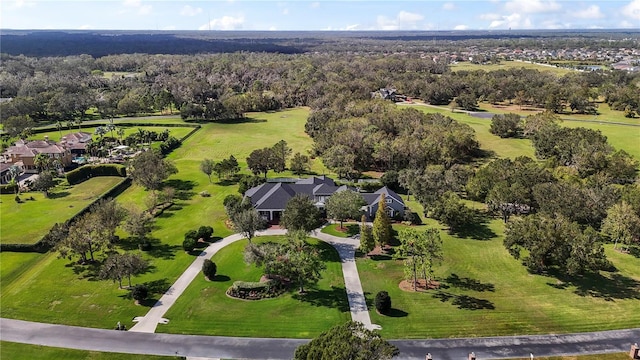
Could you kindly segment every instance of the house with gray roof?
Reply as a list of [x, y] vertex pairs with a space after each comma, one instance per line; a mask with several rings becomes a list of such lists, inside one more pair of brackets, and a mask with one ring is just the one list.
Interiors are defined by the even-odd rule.
[[[264, 219], [271, 222], [278, 222], [289, 200], [297, 194], [303, 194], [309, 197], [319, 209], [324, 209], [326, 200], [335, 193], [340, 191], [351, 190], [356, 191], [356, 189], [345, 185], [339, 186], [332, 179], [325, 176], [316, 176], [310, 178], [302, 179], [298, 179], [293, 182], [268, 182], [252, 188], [245, 193], [245, 197], [249, 198], [253, 206]], [[386, 187], [384, 187], [373, 193], [362, 193], [364, 199], [366, 204], [363, 208], [363, 212], [370, 220], [374, 217], [378, 207], [379, 202], [383, 193], [385, 194], [390, 216], [403, 215], [405, 207], [404, 203], [399, 195]]]

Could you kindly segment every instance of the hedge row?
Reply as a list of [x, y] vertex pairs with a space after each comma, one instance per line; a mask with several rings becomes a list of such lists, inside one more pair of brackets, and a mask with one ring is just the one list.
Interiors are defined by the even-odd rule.
[[74, 185], [82, 182], [88, 179], [93, 177], [108, 176], [112, 176], [127, 177], [126, 169], [123, 165], [115, 164], [100, 164], [98, 165], [85, 165], [66, 173], [66, 179], [70, 185]]
[[[132, 184], [132, 180], [129, 178], [125, 178], [120, 183], [101, 195], [95, 200], [86, 206], [68, 220], [63, 223], [65, 226], [69, 226], [75, 222], [80, 217], [89, 211], [94, 204], [103, 199], [114, 198], [128, 188]], [[48, 240], [49, 234], [48, 232], [44, 237], [34, 244], [0, 244], [0, 252], [6, 251], [17, 252], [36, 252], [45, 253], [55, 244], [51, 244]], [[52, 228], [52, 229], [60, 225], [56, 224]]]
[[[133, 127], [137, 126], [142, 127], [183, 127], [200, 128], [200, 125], [196, 124], [173, 124], [151, 123], [124, 122], [123, 122], [117, 122], [113, 124], [117, 126]], [[52, 126], [42, 128], [32, 129], [32, 134], [46, 133], [47, 132], [55, 131], [58, 127]], [[85, 123], [80, 125], [80, 129], [93, 128], [99, 126], [104, 126], [108, 124]], [[69, 130], [78, 129], [78, 126], [62, 126], [60, 130]]]
[[16, 185], [6, 184], [2, 184], [4, 185], [0, 185], [0, 194], [14, 194], [16, 193], [17, 183]]

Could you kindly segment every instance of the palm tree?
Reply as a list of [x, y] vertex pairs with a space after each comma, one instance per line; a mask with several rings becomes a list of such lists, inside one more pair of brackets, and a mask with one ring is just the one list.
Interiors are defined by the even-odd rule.
[[56, 121], [56, 126], [59, 132], [60, 138], [61, 140], [62, 136], [61, 130], [62, 126], [61, 121], [57, 120], [59, 121]]
[[38, 169], [39, 172], [41, 172], [45, 170], [45, 169], [49, 169], [52, 164], [51, 162], [51, 158], [47, 155], [42, 153], [38, 153], [35, 157], [34, 160], [34, 164]]
[[100, 138], [101, 140], [106, 133], [107, 133], [107, 129], [105, 127], [101, 126], [100, 126], [95, 129], [94, 134], [98, 135]]
[[118, 128], [117, 130], [117, 134], [119, 137], [121, 145], [122, 143], [122, 139], [125, 133], [125, 132], [123, 128]]

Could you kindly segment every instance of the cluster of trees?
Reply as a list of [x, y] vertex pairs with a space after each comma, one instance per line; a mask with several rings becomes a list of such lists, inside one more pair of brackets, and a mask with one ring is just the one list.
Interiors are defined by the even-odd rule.
[[256, 232], [265, 228], [266, 226], [266, 222], [253, 207], [249, 198], [244, 198], [238, 195], [227, 195], [223, 201], [224, 208], [227, 215], [233, 225], [234, 230], [246, 237], [250, 243]]
[[178, 172], [178, 170], [172, 162], [163, 158], [162, 152], [155, 150], [148, 150], [139, 154], [129, 161], [127, 169], [127, 173], [132, 177], [134, 182], [142, 186], [148, 190], [156, 191], [162, 188], [162, 184], [169, 176]]
[[352, 178], [362, 171], [375, 169], [379, 171], [423, 168], [428, 165], [439, 164], [450, 167], [456, 164], [467, 162], [478, 153], [478, 144], [473, 129], [450, 118], [437, 114], [426, 114], [416, 109], [401, 109], [390, 103], [380, 100], [370, 100], [345, 104], [335, 103], [330, 107], [312, 112], [306, 124], [306, 131], [314, 140], [314, 150], [322, 156], [324, 163], [341, 177]]
[[265, 180], [269, 170], [272, 170], [278, 173], [282, 172], [286, 169], [287, 161], [292, 151], [285, 140], [281, 140], [272, 146], [254, 150], [250, 154], [246, 159], [248, 168], [256, 175], [264, 173]]
[[224, 159], [219, 162], [216, 162], [210, 159], [204, 159], [200, 164], [200, 170], [207, 176], [211, 184], [211, 176], [214, 172], [220, 180], [225, 179], [233, 178], [240, 170], [240, 168], [236, 158], [232, 154], [228, 159]]
[[412, 282], [413, 289], [417, 291], [418, 279], [424, 279], [427, 286], [430, 284], [433, 274], [433, 267], [443, 259], [442, 248], [442, 241], [440, 238], [439, 229], [431, 228], [421, 231], [410, 228], [404, 228], [399, 233], [399, 238], [400, 244], [397, 248], [396, 256], [404, 261], [405, 278]]

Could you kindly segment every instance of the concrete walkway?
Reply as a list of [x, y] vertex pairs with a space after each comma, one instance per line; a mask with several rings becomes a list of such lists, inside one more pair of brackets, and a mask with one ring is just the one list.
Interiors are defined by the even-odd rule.
[[[180, 355], [190, 358], [259, 359], [291, 359], [297, 347], [309, 341], [304, 339], [250, 338], [142, 333], [47, 324], [0, 318], [0, 340], [20, 343], [95, 351], [172, 356]], [[476, 353], [478, 359], [525, 358], [532, 352], [536, 357], [565, 355], [628, 352], [632, 343], [640, 342], [640, 328], [625, 330], [559, 335], [524, 336], [456, 339], [402, 340], [390, 341], [400, 349], [399, 359], [424, 359], [427, 352], [431, 353], [434, 360], [457, 360], [466, 359], [471, 350]]]
[[[219, 241], [213, 243], [200, 253], [192, 263], [178, 279], [156, 303], [152, 307], [145, 316], [138, 319], [138, 322], [128, 331], [139, 332], [154, 333], [158, 324], [166, 313], [189, 285], [201, 272], [203, 263], [205, 259], [210, 259], [218, 251], [224, 247], [232, 243], [244, 239], [240, 234], [233, 234]], [[278, 229], [270, 229], [256, 233], [256, 235], [283, 235], [287, 231]]]
[[366, 302], [355, 260], [355, 252], [359, 245], [359, 240], [348, 238], [342, 238], [323, 233], [317, 229], [310, 236], [321, 240], [330, 244], [338, 251], [341, 261], [343, 274], [351, 315], [353, 321], [361, 322], [367, 329], [378, 329], [379, 326], [372, 324]]

